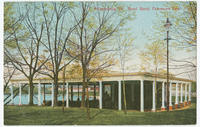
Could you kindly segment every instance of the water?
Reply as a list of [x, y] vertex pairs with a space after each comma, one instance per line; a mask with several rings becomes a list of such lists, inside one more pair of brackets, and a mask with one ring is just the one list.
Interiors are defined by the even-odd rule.
[[[26, 94], [22, 94], [21, 98], [22, 100], [21, 99], [21, 104], [24, 105], [28, 104], [28, 95]], [[45, 100], [47, 101], [51, 101], [52, 95], [50, 94], [45, 94]], [[33, 102], [34, 104], [38, 104], [38, 96], [36, 93], [33, 98]], [[14, 99], [14, 105], [18, 105], [19, 103], [19, 95], [17, 95]], [[73, 97], [73, 101], [77, 101], [78, 97], [78, 96], [74, 95]], [[58, 101], [62, 101], [62, 97], [63, 99], [62, 95], [59, 95], [58, 97]], [[41, 94], [40, 99], [41, 105], [43, 101], [43, 94], [42, 96]], [[93, 100], [93, 96], [91, 96], [90, 95], [89, 100]], [[5, 98], [9, 95], [5, 94], [4, 97]], [[64, 100], [66, 100], [66, 96], [64, 96]], [[70, 95], [69, 97], [69, 101], [71, 99]], [[79, 96], [80, 100], [81, 100], [81, 96]], [[12, 99], [10, 98], [8, 99], [6, 100], [8, 100]]]

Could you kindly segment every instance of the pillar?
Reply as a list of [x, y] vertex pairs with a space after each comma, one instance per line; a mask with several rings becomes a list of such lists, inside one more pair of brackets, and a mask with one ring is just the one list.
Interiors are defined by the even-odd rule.
[[189, 83], [189, 104], [191, 104], [191, 83]]
[[51, 105], [53, 108], [54, 104], [54, 84], [52, 82], [52, 105]]
[[176, 90], [175, 103], [175, 107], [177, 110], [178, 106], [178, 83], [176, 83]]
[[181, 83], [181, 92], [180, 103], [180, 107], [183, 107], [183, 83]]
[[22, 101], [21, 96], [21, 85], [23, 84], [18, 84], [19, 86], [19, 105], [21, 105], [21, 99]]
[[118, 110], [121, 110], [121, 81], [118, 81]]
[[142, 80], [140, 80], [140, 111], [143, 112], [144, 112], [144, 81]]
[[187, 84], [185, 82], [185, 97], [184, 106], [188, 105], [187, 104]]
[[38, 106], [42, 105], [41, 104], [41, 85], [42, 84], [38, 83]]
[[99, 108], [102, 109], [102, 81], [99, 81]]
[[170, 86], [169, 89], [170, 87], [169, 94], [169, 110], [172, 110], [173, 109], [172, 104], [172, 82], [170, 82]]
[[152, 111], [155, 111], [156, 109], [155, 96], [155, 86], [156, 82], [154, 80], [153, 82], [153, 86], [152, 84], [153, 90], [152, 88], [153, 92], [153, 97], [152, 102], [153, 100], [152, 105]]
[[13, 105], [14, 105], [13, 92], [13, 85], [11, 83], [10, 88], [11, 97], [10, 95], [11, 98], [11, 100], [10, 104]]
[[69, 83], [67, 81], [66, 86], [66, 106], [68, 109], [69, 105]]
[[162, 104], [161, 111], [165, 111], [165, 82], [163, 82], [162, 85]]

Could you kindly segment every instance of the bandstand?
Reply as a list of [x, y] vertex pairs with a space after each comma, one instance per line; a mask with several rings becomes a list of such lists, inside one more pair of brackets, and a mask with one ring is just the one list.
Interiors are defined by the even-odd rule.
[[[158, 109], [162, 111], [166, 110], [166, 99], [167, 101], [166, 90], [167, 86], [166, 81], [166, 76], [160, 75], [155, 75], [150, 73], [142, 72], [136, 73], [126, 73], [124, 76], [124, 80], [126, 89], [126, 93], [127, 109], [130, 110], [137, 110], [142, 112], [147, 111], [154, 111]], [[121, 110], [124, 108], [123, 103], [122, 79], [122, 74], [106, 74], [106, 75], [99, 77], [92, 78], [89, 84], [90, 92], [92, 95], [91, 101], [93, 101], [93, 107], [100, 108], [100, 109], [105, 108], [116, 109]], [[191, 104], [191, 86], [193, 81], [191, 80], [180, 78], [170, 76], [169, 85], [169, 109], [171, 110], [183, 107]], [[71, 79], [67, 78], [65, 85], [65, 106], [67, 107], [80, 106], [82, 86], [81, 78]], [[54, 106], [54, 95], [53, 97], [54, 91], [54, 87], [53, 80], [47, 77], [34, 78], [33, 82], [37, 89], [37, 105], [40, 106], [42, 105], [41, 97], [42, 93], [41, 87], [43, 86], [43, 96], [45, 96], [45, 89], [51, 90], [51, 106]], [[25, 79], [19, 78], [21, 79], [12, 79], [9, 84], [10, 94], [10, 105], [14, 105], [13, 85], [19, 89], [19, 101], [18, 105], [22, 105], [22, 87], [26, 84], [28, 84], [28, 80], [24, 78]], [[63, 83], [63, 78], [60, 78], [59, 81], [61, 87]], [[50, 87], [44, 88], [47, 83]], [[30, 91], [27, 92], [28, 96], [30, 96]], [[156, 77], [156, 82], [154, 81]], [[76, 97], [74, 100], [74, 95]], [[25, 86], [28, 88], [28, 85]]]

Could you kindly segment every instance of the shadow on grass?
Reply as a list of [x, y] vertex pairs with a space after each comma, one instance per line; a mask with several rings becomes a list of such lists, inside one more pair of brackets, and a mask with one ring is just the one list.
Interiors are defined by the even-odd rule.
[[91, 117], [90, 119], [94, 119], [95, 118], [102, 113], [106, 112], [104, 110], [100, 110], [92, 116]]

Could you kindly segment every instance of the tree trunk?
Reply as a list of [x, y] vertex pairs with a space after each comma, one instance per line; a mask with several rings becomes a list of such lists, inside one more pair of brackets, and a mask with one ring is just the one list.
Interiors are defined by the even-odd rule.
[[57, 102], [58, 88], [58, 77], [57, 76], [59, 75], [56, 75], [54, 81], [54, 87], [55, 85], [54, 90], [54, 105], [57, 106], [58, 105]]
[[[64, 113], [64, 97], [65, 87], [66, 75], [65, 77], [66, 66], [64, 67], [63, 76], [63, 87], [62, 92], [63, 96], [62, 105], [62, 110]], [[67, 99], [66, 100], [67, 102]]]
[[46, 105], [45, 94], [45, 83], [43, 86], [43, 94], [44, 92], [43, 101], [43, 105]]
[[82, 93], [81, 106], [82, 108], [85, 107], [85, 86], [83, 82]]
[[[82, 98], [81, 107], [85, 107], [85, 93], [86, 95], [86, 102], [87, 114], [87, 118], [90, 119], [90, 115], [89, 102], [89, 96], [88, 87], [88, 83], [89, 81], [87, 79], [87, 69], [85, 65], [82, 65], [83, 73], [83, 87]], [[85, 87], [86, 89], [86, 94], [85, 91]]]
[[62, 110], [64, 113], [64, 97], [65, 85], [65, 81], [64, 79], [63, 83], [62, 96], [63, 94], [62, 103]]
[[71, 101], [73, 104], [73, 85], [71, 85]]
[[79, 83], [78, 85], [78, 97], [77, 101], [80, 101], [79, 94]]
[[94, 101], [96, 101], [96, 84], [94, 84]]
[[33, 84], [33, 78], [29, 78], [29, 82], [30, 92], [29, 101], [29, 105], [33, 105], [33, 96], [34, 94], [33, 89], [34, 91]]
[[86, 93], [87, 107], [87, 118], [90, 119], [90, 115], [89, 102], [89, 93], [88, 89], [89, 85], [88, 87], [88, 80], [86, 83], [87, 88], [86, 86]]
[[155, 111], [158, 111], [156, 110], [157, 102], [157, 77], [155, 77]]
[[124, 113], [127, 114], [126, 103], [126, 96], [125, 85], [124, 78], [123, 81], [123, 91], [124, 103]]
[[83, 81], [82, 94], [81, 106], [82, 108], [85, 107], [85, 95], [86, 81], [86, 66], [85, 68], [83, 64], [82, 66], [83, 72]]

